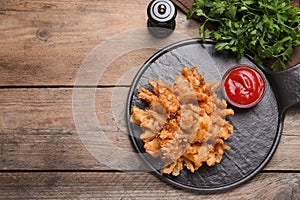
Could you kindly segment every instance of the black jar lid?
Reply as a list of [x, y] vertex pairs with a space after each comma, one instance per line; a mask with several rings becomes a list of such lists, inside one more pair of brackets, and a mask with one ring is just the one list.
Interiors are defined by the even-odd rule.
[[173, 3], [169, 0], [153, 0], [149, 5], [147, 10], [148, 18], [158, 23], [168, 23], [174, 21], [176, 17], [177, 13], [177, 11]]

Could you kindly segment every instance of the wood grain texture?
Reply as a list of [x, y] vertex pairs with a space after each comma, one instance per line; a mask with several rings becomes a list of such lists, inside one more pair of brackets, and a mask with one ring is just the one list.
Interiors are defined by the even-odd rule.
[[[135, 1], [124, 0], [105, 1], [107, 0], [93, 1], [77, 0], [71, 2], [67, 0], [61, 1], [50, 0], [46, 1], [10, 1], [0, 1], [0, 44], [1, 48], [0, 55], [0, 86], [23, 85], [23, 86], [32, 85], [73, 85], [78, 70], [86, 58], [96, 46], [116, 35], [132, 30], [141, 29], [146, 29], [146, 23], [147, 19], [146, 10], [147, 6], [150, 1], [139, 0]], [[198, 22], [192, 21], [187, 21], [185, 14], [178, 12], [177, 20], [176, 32], [190, 37], [198, 37]], [[140, 59], [136, 61], [140, 65], [145, 61], [150, 54], [145, 57], [141, 50]], [[135, 60], [139, 58], [131, 56], [130, 60]]]
[[14, 198], [15, 199], [39, 199], [43, 198], [50, 199], [90, 199], [92, 198], [107, 199], [173, 199], [177, 200], [186, 199], [269, 199], [289, 199], [294, 200], [299, 199], [300, 193], [300, 175], [297, 173], [264, 173], [260, 174], [242, 186], [224, 193], [210, 195], [195, 193], [174, 188], [163, 182], [154, 175], [146, 173], [118, 173], [94, 172], [70, 173], [58, 172], [46, 173], [40, 172], [30, 173], [0, 173], [0, 190], [1, 194], [0, 199]]
[[[84, 170], [91, 169], [106, 170], [110, 169], [93, 157], [85, 147], [79, 136], [75, 126], [72, 107], [72, 100], [73, 88], [18, 88], [16, 89], [1, 89], [0, 96], [0, 143], [1, 147], [0, 170], [24, 170], [29, 169], [42, 170], [61, 169], [75, 170], [79, 169]], [[124, 112], [128, 90], [127, 87], [110, 87], [106, 88], [97, 88], [95, 95], [96, 115], [100, 126], [109, 140], [115, 145], [129, 152], [134, 152], [127, 133], [124, 116]], [[273, 158], [265, 169], [268, 170], [300, 170], [300, 158], [298, 153], [300, 149], [300, 109], [298, 108], [289, 111], [286, 117], [283, 133], [279, 146]], [[84, 91], [94, 90], [90, 88]]]
[[[238, 188], [225, 193], [209, 195], [198, 194], [173, 188], [150, 173], [139, 172], [140, 168], [137, 164], [131, 173], [117, 171], [101, 159], [94, 157], [94, 153], [85, 147], [90, 144], [103, 147], [104, 151], [112, 147], [94, 140], [84, 140], [82, 133], [100, 129], [104, 132], [106, 139], [123, 152], [135, 152], [129, 140], [124, 120], [125, 104], [129, 86], [139, 67], [160, 48], [181, 38], [192, 38], [199, 37], [198, 30], [199, 22], [192, 20], [188, 21], [182, 12], [178, 12], [175, 34], [164, 40], [155, 39], [146, 32], [146, 8], [150, 0], [43, 0], [0, 0], [0, 6], [0, 199], [167, 199], [299, 199], [300, 177], [300, 107], [291, 109], [286, 116], [281, 140], [273, 158], [263, 171], [252, 180]], [[100, 49], [112, 58], [101, 75], [95, 74], [99, 80], [91, 84], [87, 81], [79, 87], [76, 81], [82, 77], [78, 74], [86, 63], [93, 65], [106, 61], [100, 59], [87, 63], [88, 58]], [[117, 44], [121, 47], [137, 39], [145, 43], [133, 43], [129, 51], [108, 44]], [[94, 106], [95, 110], [91, 113], [96, 119], [79, 114]], [[103, 44], [106, 44], [106, 48], [97, 48]], [[144, 44], [143, 48], [132, 48]], [[73, 97], [78, 90], [80, 95]], [[74, 108], [79, 104], [79, 111]], [[94, 72], [84, 69], [91, 74]]]

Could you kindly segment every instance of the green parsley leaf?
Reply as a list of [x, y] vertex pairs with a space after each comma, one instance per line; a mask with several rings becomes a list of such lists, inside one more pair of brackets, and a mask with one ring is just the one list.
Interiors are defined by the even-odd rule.
[[218, 51], [227, 50], [231, 51], [236, 54], [238, 58], [242, 58], [245, 54], [249, 54], [254, 57], [254, 62], [259, 65], [263, 64], [265, 60], [272, 61], [271, 69], [277, 71], [285, 69], [287, 64], [291, 57], [294, 47], [300, 44], [300, 8], [293, 7], [290, 1], [282, 0], [196, 0], [188, 13], [186, 18], [190, 19], [193, 15], [206, 18], [199, 28], [199, 34], [205, 41], [206, 33], [206, 23], [212, 23], [219, 28], [216, 30], [210, 30], [208, 33], [210, 37], [216, 41], [215, 47]]

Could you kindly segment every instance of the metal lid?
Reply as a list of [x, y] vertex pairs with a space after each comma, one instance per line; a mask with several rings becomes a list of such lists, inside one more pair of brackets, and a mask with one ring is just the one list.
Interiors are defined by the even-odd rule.
[[177, 14], [176, 8], [175, 7], [173, 3], [169, 0], [154, 0], [149, 4], [147, 12], [149, 18], [157, 22], [169, 22], [174, 20]]

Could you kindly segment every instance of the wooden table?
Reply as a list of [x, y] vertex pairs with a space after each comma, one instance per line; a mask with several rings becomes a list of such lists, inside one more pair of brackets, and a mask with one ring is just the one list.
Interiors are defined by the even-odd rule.
[[[264, 170], [244, 185], [224, 193], [207, 195], [194, 193], [175, 188], [165, 183], [151, 173], [134, 170], [120, 170], [112, 169], [94, 157], [83, 141], [77, 129], [81, 122], [89, 119], [79, 119], [74, 112], [74, 104], [85, 100], [74, 96], [74, 91], [94, 91], [95, 115], [102, 130], [112, 143], [129, 152], [134, 152], [126, 131], [124, 120], [120, 115], [125, 107], [127, 93], [133, 76], [144, 62], [161, 47], [184, 38], [198, 37], [198, 21], [187, 21], [184, 13], [178, 12], [176, 31], [170, 38], [162, 40], [155, 39], [145, 30], [147, 17], [146, 10], [149, 0], [109, 0], [37, 1], [1, 0], [0, 5], [0, 199], [60, 198], [149, 199], [220, 199], [300, 199], [300, 107], [289, 110], [285, 119], [281, 141], [275, 154]], [[81, 80], [88, 62], [104, 45], [106, 54], [99, 60], [93, 60], [104, 64], [109, 63], [99, 78], [88, 80], [93, 73], [86, 71], [87, 78]], [[121, 50], [114, 48], [117, 42], [121, 48], [130, 41], [141, 41], [147, 44], [143, 49], [137, 44]], [[105, 56], [112, 59], [105, 60]]]

